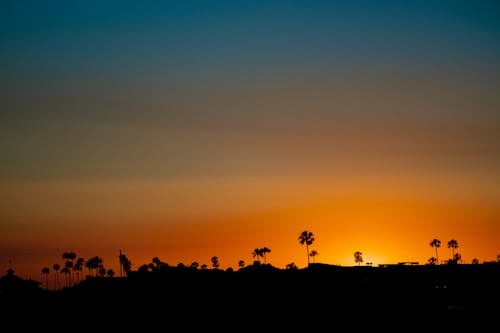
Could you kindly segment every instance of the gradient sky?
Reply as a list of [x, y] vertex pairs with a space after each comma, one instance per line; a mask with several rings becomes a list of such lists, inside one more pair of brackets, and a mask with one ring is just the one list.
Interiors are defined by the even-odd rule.
[[404, 261], [426, 262], [436, 252], [428, 245], [433, 238], [441, 239], [440, 260], [452, 256], [445, 243], [456, 238], [464, 262], [494, 260], [500, 251], [500, 4], [496, 1], [28, 1], [0, 1], [0, 270], [4, 273], [10, 259], [18, 275], [40, 279], [40, 268], [62, 262], [62, 252], [72, 251], [83, 257], [102, 256], [106, 267], [118, 270], [118, 250], [123, 249], [135, 268], [156, 256], [170, 264], [198, 262], [209, 264], [211, 256], [218, 255], [222, 268], [236, 267], [239, 259], [251, 264], [253, 248], [269, 247], [268, 262], [280, 268], [293, 261], [301, 268], [307, 264], [306, 250], [296, 239], [303, 229], [315, 233], [316, 262], [354, 266], [354, 251], [361, 251], [366, 262], [377, 264]]

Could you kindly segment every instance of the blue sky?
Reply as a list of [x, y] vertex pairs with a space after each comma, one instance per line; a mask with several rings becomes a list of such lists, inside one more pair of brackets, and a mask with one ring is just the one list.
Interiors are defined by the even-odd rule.
[[126, 1], [4, 1], [0, 7], [2, 51], [2, 70], [14, 75], [100, 75], [140, 75], [146, 73], [182, 73], [186, 71], [228, 72], [267, 71], [276, 66], [344, 66], [357, 63], [394, 63], [403, 66], [431, 63], [444, 64], [454, 63], [461, 66], [495, 63], [500, 51], [498, 38], [500, 5], [494, 1], [272, 1], [156, 1], [148, 2]]

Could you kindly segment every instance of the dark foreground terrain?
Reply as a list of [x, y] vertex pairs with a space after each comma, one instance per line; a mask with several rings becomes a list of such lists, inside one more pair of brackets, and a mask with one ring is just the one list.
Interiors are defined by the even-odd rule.
[[406, 266], [374, 267], [347, 267], [313, 264], [307, 269], [283, 270], [268, 266], [249, 266], [239, 271], [172, 269], [155, 272], [130, 272], [127, 278], [103, 278], [89, 277], [74, 287], [53, 292], [40, 289], [25, 291], [4, 290], [0, 296], [3, 318], [9, 318], [9, 324], [26, 325], [32, 320], [58, 331], [69, 324], [101, 330], [108, 326], [113, 329], [138, 327], [141, 331], [151, 328], [162, 327], [161, 331], [190, 331], [194, 329], [213, 330], [291, 330], [329, 327], [328, 331], [346, 331], [342, 327], [399, 328], [406, 332], [419, 327], [467, 328], [472, 331], [482, 331], [479, 327], [497, 327], [500, 316], [500, 263], [476, 265]]

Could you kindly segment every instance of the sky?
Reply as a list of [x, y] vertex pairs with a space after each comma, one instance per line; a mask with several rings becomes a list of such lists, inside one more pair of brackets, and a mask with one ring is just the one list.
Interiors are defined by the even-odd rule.
[[440, 263], [452, 257], [446, 242], [456, 238], [464, 263], [495, 260], [500, 248], [500, 6], [497, 1], [273, 1], [25, 1], [3, 0], [0, 7], [0, 274], [11, 266], [19, 276], [40, 279], [41, 268], [63, 262], [61, 253], [71, 251], [86, 258], [99, 255], [107, 268], [118, 270], [118, 254], [121, 249], [131, 260], [133, 270], [157, 257], [171, 265], [197, 263], [210, 265], [210, 258], [217, 255], [222, 268], [235, 267], [240, 259], [252, 264], [254, 248], [268, 247], [267, 262], [282, 268], [293, 261], [299, 267], [307, 266], [308, 254], [297, 238], [304, 229], [313, 232], [318, 255], [310, 261], [347, 266], [355, 265], [353, 252], [362, 251], [364, 262], [372, 265], [410, 261], [425, 262], [436, 253], [429, 243], [435, 237], [443, 242], [438, 254]]

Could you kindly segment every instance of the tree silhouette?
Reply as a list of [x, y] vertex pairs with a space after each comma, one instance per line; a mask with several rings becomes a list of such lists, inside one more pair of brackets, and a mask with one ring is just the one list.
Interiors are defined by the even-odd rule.
[[315, 262], [315, 258], [318, 254], [319, 253], [315, 250], [312, 250], [310, 254], [310, 255], [313, 259], [313, 263]]
[[217, 256], [213, 256], [211, 259], [212, 265], [214, 269], [218, 268], [219, 266], [219, 260]]
[[308, 267], [310, 263], [309, 256], [309, 246], [312, 245], [315, 239], [313, 233], [306, 230], [299, 235], [298, 239], [301, 245], [307, 244], [306, 245], [307, 259]]
[[260, 261], [259, 257], [263, 257], [263, 253], [261, 248], [255, 248], [253, 252], [252, 253], [252, 257], [256, 258], [256, 260], [259, 264], [260, 262]]
[[475, 258], [472, 259], [472, 264], [479, 264], [479, 259]]
[[100, 268], [104, 267], [103, 266], [103, 262], [102, 258], [96, 256], [89, 259], [88, 260], [85, 265], [89, 270], [89, 274], [91, 275], [91, 271], [95, 271], [95, 276], [98, 276]]
[[120, 269], [120, 273], [121, 277], [124, 271], [127, 276], [130, 271], [131, 271], [132, 265], [131, 261], [130, 261], [126, 255], [121, 252], [121, 249], [120, 252], [119, 257]]
[[41, 271], [44, 276], [45, 274], [45, 281], [46, 289], [48, 289], [48, 276], [50, 272], [50, 271], [49, 267], [43, 267]]
[[84, 267], [85, 260], [83, 257], [79, 257], [76, 261], [73, 267], [73, 270], [76, 272], [78, 281], [81, 281], [81, 274], [83, 270], [83, 265]]
[[158, 258], [160, 257], [153, 257], [152, 259], [152, 263], [155, 271], [158, 271], [162, 270], [165, 264]]
[[432, 257], [428, 259], [428, 264], [431, 265], [435, 265], [437, 261], [436, 257]]
[[199, 268], [199, 263], [195, 261], [191, 263], [190, 267], [196, 270]]
[[63, 267], [60, 271], [61, 274], [65, 274], [65, 287], [69, 287], [69, 281], [70, 267], [69, 269], [66, 265], [65, 267]]
[[63, 267], [67, 269], [65, 271], [67, 282], [66, 280], [66, 284], [68, 287], [72, 285], [72, 276], [71, 276], [73, 269], [73, 262], [71, 261], [66, 261], [65, 263], [65, 267]]
[[452, 250], [452, 260], [456, 259], [455, 258], [455, 249], [459, 248], [458, 247], [458, 243], [455, 239], [451, 239], [447, 244], [448, 248], [451, 248]]
[[438, 254], [438, 249], [441, 245], [441, 241], [438, 239], [434, 239], [430, 242], [430, 246], [435, 248], [436, 256], [435, 255], [436, 263], [440, 264], [439, 263]]
[[266, 253], [270, 253], [271, 251], [272, 250], [266, 247], [265, 247], [261, 249], [260, 248], [262, 255], [263, 253], [264, 260], [264, 264], [268, 264], [267, 263]]
[[108, 269], [106, 273], [108, 275], [106, 276], [113, 277], [114, 277], [115, 273], [113, 269]]
[[497, 254], [497, 258], [496, 256], [498, 262], [500, 262], [500, 254]]
[[288, 270], [293, 270], [297, 269], [297, 267], [295, 263], [293, 262], [289, 263], [284, 267]]
[[57, 290], [59, 287], [59, 277], [58, 273], [61, 267], [60, 264], [55, 264], [54, 263], [53, 268], [55, 272], [54, 284], [54, 288]]
[[74, 265], [74, 261], [77, 257], [76, 253], [72, 252], [64, 252], [62, 255], [62, 259], [65, 260], [65, 268], [68, 268], [65, 272], [67, 281], [67, 286], [70, 286], [72, 283], [72, 274]]
[[151, 268], [149, 264], [144, 264], [140, 266], [139, 265], [138, 271], [141, 272], [150, 272], [152, 268]]
[[238, 262], [238, 266], [239, 268], [243, 268], [245, 265], [245, 264], [244, 260], [239, 260]]
[[358, 266], [363, 262], [362, 253], [360, 251], [356, 251], [354, 254], [355, 262], [356, 264], [357, 262]]

